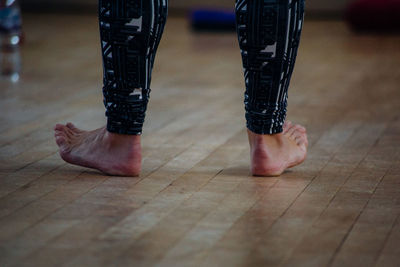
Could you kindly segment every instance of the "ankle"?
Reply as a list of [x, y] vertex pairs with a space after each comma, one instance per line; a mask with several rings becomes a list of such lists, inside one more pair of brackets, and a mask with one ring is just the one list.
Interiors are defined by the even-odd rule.
[[250, 143], [250, 145], [258, 145], [256, 146], [265, 145], [281, 145], [283, 142], [283, 133], [271, 134], [257, 134], [249, 130], [247, 130]]
[[114, 145], [122, 145], [127, 146], [133, 148], [140, 148], [141, 144], [141, 135], [126, 135], [109, 132], [106, 130], [104, 137], [107, 141], [107, 142], [113, 146]]

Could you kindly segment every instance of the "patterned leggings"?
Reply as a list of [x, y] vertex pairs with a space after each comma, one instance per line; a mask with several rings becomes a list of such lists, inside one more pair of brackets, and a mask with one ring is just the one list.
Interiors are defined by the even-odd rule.
[[[114, 133], [133, 135], [141, 134], [150, 92], [151, 75], [157, 48], [159, 44], [167, 18], [168, 0], [99, 0], [99, 20], [104, 72], [103, 87], [104, 103], [106, 108], [107, 124], [107, 130]], [[239, 43], [242, 55], [246, 88], [245, 93], [245, 105], [247, 125], [248, 129], [259, 134], [273, 134], [282, 132], [282, 127], [286, 117], [287, 93], [296, 58], [303, 23], [304, 11], [304, 0], [236, 0], [236, 22]]]

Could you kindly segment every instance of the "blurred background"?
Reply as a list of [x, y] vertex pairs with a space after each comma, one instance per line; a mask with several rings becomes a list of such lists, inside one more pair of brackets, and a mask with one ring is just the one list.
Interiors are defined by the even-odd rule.
[[[72, 9], [74, 8], [91, 10], [97, 6], [97, 0], [22, 0], [21, 3], [25, 8], [34, 9], [45, 7], [48, 9], [60, 10], [62, 8]], [[325, 14], [333, 14], [340, 16], [344, 11], [347, 5], [352, 1], [350, 0], [307, 0], [307, 12], [317, 15]], [[178, 10], [183, 11], [197, 6], [208, 7], [220, 7], [231, 8], [235, 0], [221, 0], [217, 1], [213, 0], [170, 0], [170, 8], [174, 11]]]
[[[9, 77], [14, 82], [19, 80], [21, 69], [21, 57], [19, 49], [25, 38], [20, 11], [24, 13], [42, 14], [97, 15], [97, 0], [0, 0], [0, 45], [1, 49], [0, 58], [0, 75]], [[400, 0], [338, 0], [334, 1], [326, 0], [306, 0], [306, 16], [308, 20], [321, 21], [328, 20], [345, 21], [348, 27], [354, 31], [359, 32], [388, 33], [399, 32], [400, 26]], [[170, 15], [180, 17], [186, 17], [186, 22], [191, 25], [193, 30], [212, 31], [235, 31], [235, 19], [233, 11], [234, 0], [221, 0], [216, 3], [212, 0], [169, 0]], [[30, 24], [30, 18], [25, 22]]]

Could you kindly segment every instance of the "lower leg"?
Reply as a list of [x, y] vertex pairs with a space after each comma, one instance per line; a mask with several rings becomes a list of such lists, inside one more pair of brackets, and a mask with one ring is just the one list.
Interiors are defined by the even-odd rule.
[[157, 48], [161, 38], [167, 15], [167, 1], [150, 0], [146, 1], [138, 0], [120, 2], [112, 0], [99, 0], [99, 16], [104, 74], [104, 85], [103, 90], [107, 121], [107, 126], [91, 131], [82, 131], [70, 123], [66, 125], [57, 124], [55, 128], [56, 141], [60, 149], [60, 155], [65, 161], [77, 165], [96, 169], [111, 175], [134, 176], [140, 174], [141, 164], [141, 151], [140, 138], [150, 91], [151, 74]]
[[286, 116], [287, 98], [287, 93], [296, 58], [303, 20], [304, 6], [304, 0], [272, 0], [267, 2], [262, 0], [236, 0], [236, 6], [237, 28], [239, 43], [243, 60], [246, 86], [245, 98], [246, 116], [249, 139], [251, 150], [251, 170], [254, 175], [271, 176], [280, 175], [286, 169], [300, 164], [306, 157], [308, 141], [304, 127], [288, 123], [284, 124]]

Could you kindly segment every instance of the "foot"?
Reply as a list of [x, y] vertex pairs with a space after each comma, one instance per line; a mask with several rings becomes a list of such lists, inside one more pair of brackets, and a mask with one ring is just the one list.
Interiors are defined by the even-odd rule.
[[251, 171], [254, 176], [279, 176], [287, 169], [300, 164], [306, 159], [308, 142], [307, 138], [306, 129], [302, 126], [293, 124], [290, 122], [285, 123], [283, 132], [279, 134], [269, 135], [262, 135], [256, 134], [248, 130], [248, 134], [250, 146], [251, 160]]
[[54, 129], [56, 142], [59, 147], [60, 156], [67, 162], [72, 164], [99, 170], [109, 175], [126, 176], [138, 176], [141, 169], [141, 149], [140, 136], [136, 135], [121, 135], [108, 132], [105, 127], [92, 131], [84, 131], [77, 128], [71, 123], [65, 125], [61, 124], [57, 124]]

